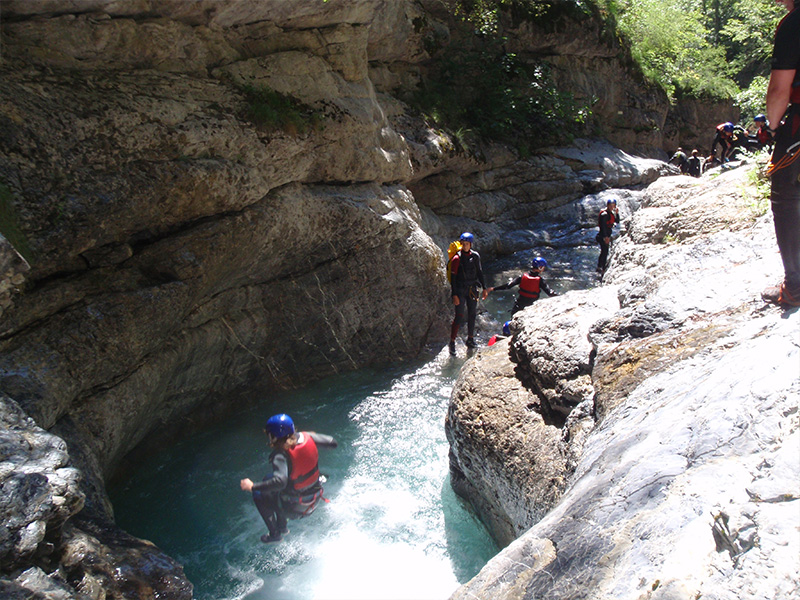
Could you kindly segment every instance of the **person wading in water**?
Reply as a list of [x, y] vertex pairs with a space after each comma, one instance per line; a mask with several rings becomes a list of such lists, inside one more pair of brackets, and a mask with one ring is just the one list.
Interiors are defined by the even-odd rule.
[[550, 288], [541, 276], [544, 271], [548, 266], [546, 260], [541, 257], [537, 257], [532, 260], [531, 268], [529, 272], [515, 278], [503, 285], [491, 287], [486, 290], [487, 294], [496, 290], [505, 290], [515, 286], [519, 285], [519, 294], [511, 311], [512, 315], [532, 304], [539, 298], [542, 291], [551, 296], [559, 295]]
[[601, 276], [605, 273], [607, 259], [611, 243], [611, 236], [614, 224], [619, 220], [617, 208], [617, 201], [614, 199], [609, 199], [606, 204], [606, 208], [599, 213], [598, 220], [599, 231], [595, 239], [599, 244], [601, 249], [596, 270]]

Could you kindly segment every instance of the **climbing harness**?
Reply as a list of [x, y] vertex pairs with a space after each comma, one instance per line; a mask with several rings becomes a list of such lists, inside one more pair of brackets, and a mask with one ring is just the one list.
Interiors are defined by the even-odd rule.
[[800, 156], [800, 152], [797, 151], [800, 149], [800, 140], [788, 147], [783, 156], [776, 162], [770, 162], [765, 173], [769, 178], [777, 171], [787, 167], [795, 162]]

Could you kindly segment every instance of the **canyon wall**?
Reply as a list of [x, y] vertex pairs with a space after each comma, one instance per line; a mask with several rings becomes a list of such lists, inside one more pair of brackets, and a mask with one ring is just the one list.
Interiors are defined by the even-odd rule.
[[[536, 214], [603, 187], [648, 183], [667, 170], [661, 162], [637, 163], [626, 151], [662, 152], [658, 128], [670, 110], [664, 98], [642, 84], [598, 25], [576, 24], [565, 14], [537, 53], [571, 64], [580, 30], [584, 74], [565, 68], [561, 79], [587, 98], [602, 91], [601, 114], [627, 114], [625, 121], [609, 120], [603, 135], [624, 148], [580, 140], [573, 148], [545, 149], [527, 159], [492, 143], [465, 152], [444, 132], [431, 127], [398, 98], [423, 78], [454, 32], [448, 13], [438, 1], [176, 0], [9, 0], [2, 2], [0, 88], [0, 372], [4, 434], [18, 449], [3, 456], [2, 486], [9, 516], [0, 538], [1, 587], [9, 597], [26, 597], [26, 590], [92, 597], [132, 597], [154, 589], [160, 598], [188, 598], [192, 589], [175, 562], [116, 528], [102, 483], [127, 453], [155, 435], [169, 436], [270, 393], [328, 374], [412, 357], [427, 343], [442, 343], [448, 312], [442, 245], [466, 228], [481, 236], [487, 257], [526, 246]], [[524, 44], [545, 33], [532, 31], [518, 37]]]

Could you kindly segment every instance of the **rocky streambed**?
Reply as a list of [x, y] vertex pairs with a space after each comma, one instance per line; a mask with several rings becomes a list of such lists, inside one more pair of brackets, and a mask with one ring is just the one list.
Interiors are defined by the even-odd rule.
[[624, 236], [616, 243], [602, 287], [542, 301], [515, 316], [510, 339], [480, 352], [464, 368], [454, 389], [446, 424], [451, 447], [451, 473], [458, 490], [471, 501], [499, 541], [510, 544], [452, 598], [719, 599], [795, 597], [800, 589], [796, 560], [800, 549], [800, 414], [800, 314], [762, 303], [760, 291], [783, 275], [769, 213], [759, 208], [744, 168], [697, 180], [683, 177], [662, 178], [647, 188]]

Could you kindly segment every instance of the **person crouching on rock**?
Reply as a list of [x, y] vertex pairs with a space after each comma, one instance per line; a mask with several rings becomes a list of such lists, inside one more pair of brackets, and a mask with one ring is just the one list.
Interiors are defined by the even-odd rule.
[[486, 294], [496, 290], [504, 290], [519, 285], [519, 294], [511, 311], [512, 315], [532, 304], [539, 298], [542, 291], [551, 296], [559, 295], [551, 289], [544, 280], [541, 275], [548, 266], [546, 260], [540, 256], [533, 259], [530, 271], [522, 275], [511, 280], [507, 283], [503, 285], [487, 288]]
[[262, 482], [255, 483], [249, 478], [241, 479], [240, 486], [243, 491], [252, 492], [254, 502], [270, 533], [261, 537], [261, 541], [267, 543], [280, 541], [288, 531], [287, 518], [297, 519], [307, 516], [314, 511], [323, 494], [318, 465], [318, 447], [336, 448], [338, 444], [333, 437], [313, 432], [296, 432], [292, 419], [287, 414], [278, 414], [269, 418], [264, 429], [273, 450], [269, 458], [272, 465], [272, 473], [266, 476]]
[[619, 215], [617, 209], [617, 201], [614, 199], [609, 199], [606, 204], [606, 208], [599, 213], [598, 220], [599, 231], [596, 240], [599, 244], [601, 249], [596, 270], [601, 275], [605, 273], [607, 259], [611, 243], [611, 236], [614, 224], [619, 220]]
[[485, 299], [487, 295], [481, 263], [480, 255], [472, 249], [474, 237], [471, 233], [465, 232], [459, 237], [462, 247], [453, 257], [451, 261], [451, 295], [455, 310], [455, 316], [451, 326], [451, 332], [449, 346], [450, 354], [455, 355], [455, 342], [460, 326], [465, 321], [465, 312], [467, 313], [468, 335], [466, 344], [468, 348], [475, 348], [476, 344], [474, 338], [477, 303], [483, 289], [482, 298]]

